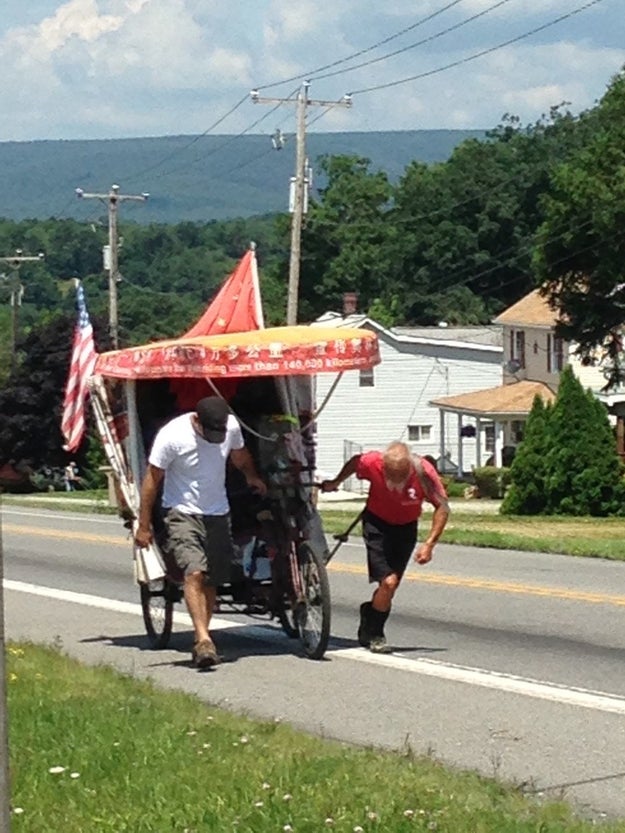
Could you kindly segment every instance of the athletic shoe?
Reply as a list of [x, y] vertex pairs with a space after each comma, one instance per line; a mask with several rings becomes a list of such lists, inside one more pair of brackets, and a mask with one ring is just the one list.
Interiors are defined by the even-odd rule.
[[202, 641], [195, 643], [192, 654], [193, 664], [200, 669], [211, 667], [219, 664], [219, 659], [213, 642], [210, 638]]
[[385, 637], [383, 636], [374, 636], [371, 640], [369, 646], [369, 650], [373, 653], [388, 653], [392, 650], [388, 645]]

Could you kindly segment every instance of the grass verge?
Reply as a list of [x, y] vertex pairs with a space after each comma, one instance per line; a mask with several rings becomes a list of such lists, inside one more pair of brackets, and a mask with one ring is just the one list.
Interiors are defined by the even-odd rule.
[[[546, 516], [523, 517], [505, 516], [493, 513], [458, 512], [454, 510], [442, 539], [444, 543], [492, 548], [565, 554], [625, 561], [625, 541], [622, 518], [606, 518]], [[25, 500], [23, 495], [2, 495], [5, 504], [25, 504], [35, 507], [86, 513], [117, 514], [117, 510], [109, 505], [105, 490], [90, 492], [37, 494]], [[355, 506], [353, 510], [337, 510], [322, 508], [321, 514], [327, 534], [343, 533], [358, 513], [359, 507]], [[421, 521], [421, 533], [425, 535], [429, 527], [429, 513]], [[359, 531], [357, 526], [352, 533], [352, 540], [358, 540]]]
[[625, 826], [616, 822], [597, 824], [576, 818], [565, 803], [541, 803], [528, 799], [519, 790], [473, 774], [450, 771], [428, 759], [415, 757], [408, 749], [401, 754], [382, 753], [310, 737], [277, 723], [257, 722], [210, 708], [191, 696], [161, 691], [108, 669], [81, 666], [55, 650], [29, 645], [8, 645], [8, 671], [13, 829], [29, 833], [61, 830], [65, 833], [147, 833], [219, 831], [238, 833], [308, 833], [328, 829], [342, 833], [437, 831], [441, 833], [559, 833], [622, 832]]
[[[590, 557], [598, 557], [616, 560], [625, 560], [625, 542], [622, 518], [606, 518], [545, 516], [519, 517], [494, 514], [461, 513], [453, 512], [442, 538], [444, 543], [505, 549], [515, 549], [533, 552], [548, 552]], [[357, 513], [356, 509], [352, 512], [340, 510], [322, 510], [325, 532], [332, 534], [345, 531]], [[429, 527], [429, 515], [425, 515], [420, 525], [421, 536], [425, 536]], [[357, 538], [358, 532], [357, 527], [353, 533]]]

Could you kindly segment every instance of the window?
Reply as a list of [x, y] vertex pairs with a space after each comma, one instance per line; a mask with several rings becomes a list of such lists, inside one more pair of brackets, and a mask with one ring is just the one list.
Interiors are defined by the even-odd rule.
[[430, 441], [431, 437], [431, 433], [432, 425], [408, 425], [408, 440], [412, 442]]
[[511, 440], [516, 443], [520, 443], [523, 439], [525, 425], [524, 421], [515, 420], [511, 422], [510, 429]]
[[548, 334], [547, 349], [547, 370], [551, 373], [556, 373], [561, 371], [564, 366], [564, 359], [563, 340], [551, 334]]
[[517, 362], [520, 370], [526, 367], [525, 356], [525, 332], [522, 330], [510, 330], [510, 360]]
[[495, 448], [495, 432], [494, 425], [486, 425], [484, 430], [485, 440], [485, 451], [490, 453], [494, 452]]
[[359, 387], [375, 387], [374, 368], [360, 370], [359, 375]]

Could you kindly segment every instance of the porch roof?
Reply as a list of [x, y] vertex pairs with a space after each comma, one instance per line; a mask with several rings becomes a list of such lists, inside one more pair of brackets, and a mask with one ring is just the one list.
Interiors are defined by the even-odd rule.
[[432, 400], [430, 404], [444, 411], [473, 416], [490, 418], [503, 417], [508, 420], [527, 416], [531, 409], [536, 395], [540, 396], [546, 404], [555, 400], [555, 394], [552, 389], [542, 382], [522, 380], [495, 387]]

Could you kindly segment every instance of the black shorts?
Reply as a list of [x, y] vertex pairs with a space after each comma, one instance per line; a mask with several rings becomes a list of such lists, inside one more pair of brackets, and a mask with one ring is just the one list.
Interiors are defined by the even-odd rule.
[[211, 516], [183, 513], [174, 509], [167, 509], [163, 517], [168, 551], [184, 575], [196, 572], [204, 572], [207, 584], [213, 586], [229, 583], [231, 579], [231, 568], [234, 555], [234, 549], [232, 540], [229, 514], [221, 516]]
[[387, 523], [372, 513], [366, 510], [363, 515], [363, 535], [366, 546], [370, 582], [381, 582], [387, 575], [396, 574], [401, 578], [414, 551], [417, 539], [417, 521], [406, 524], [398, 525]]

